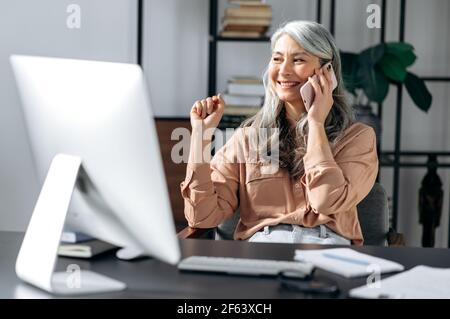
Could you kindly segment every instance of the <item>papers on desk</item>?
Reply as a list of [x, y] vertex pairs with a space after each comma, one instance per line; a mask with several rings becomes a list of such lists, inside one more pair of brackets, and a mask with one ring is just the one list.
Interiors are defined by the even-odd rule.
[[351, 297], [360, 298], [394, 298], [423, 299], [450, 299], [450, 268], [434, 268], [420, 265], [413, 268], [400, 274], [394, 275], [386, 279], [381, 280], [378, 285], [364, 286], [352, 289], [349, 293]]
[[338, 248], [334, 249], [304, 250], [296, 250], [294, 260], [310, 262], [317, 267], [336, 274], [349, 278], [364, 276], [367, 276], [374, 273], [378, 273], [380, 274], [404, 270], [404, 266], [398, 263], [366, 254], [361, 253], [349, 248]]

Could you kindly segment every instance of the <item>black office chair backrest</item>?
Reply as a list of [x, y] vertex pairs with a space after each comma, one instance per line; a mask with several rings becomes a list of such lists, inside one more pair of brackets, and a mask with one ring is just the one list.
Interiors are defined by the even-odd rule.
[[[382, 185], [376, 182], [368, 195], [357, 205], [358, 216], [362, 231], [365, 245], [387, 246], [387, 235], [389, 228], [389, 213], [387, 195]], [[215, 237], [216, 240], [232, 240], [235, 228], [240, 218], [239, 207], [232, 218], [226, 220], [216, 228]]]
[[370, 245], [387, 246], [387, 236], [389, 229], [389, 212], [387, 195], [383, 186], [379, 183], [375, 183], [368, 195], [357, 205], [358, 217], [361, 227], [364, 239], [364, 245]]

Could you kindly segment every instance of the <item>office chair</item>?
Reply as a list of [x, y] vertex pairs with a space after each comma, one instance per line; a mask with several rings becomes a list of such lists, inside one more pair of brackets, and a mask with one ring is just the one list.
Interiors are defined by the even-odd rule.
[[[368, 195], [357, 205], [358, 216], [362, 231], [365, 245], [370, 245], [385, 246], [388, 244], [391, 246], [404, 246], [404, 240], [402, 235], [389, 228], [389, 212], [387, 195], [383, 186], [379, 183], [375, 183]], [[179, 234], [179, 238], [206, 238], [220, 240], [232, 240], [234, 231], [240, 217], [239, 208], [232, 218], [226, 220], [214, 229], [197, 229], [188, 227], [182, 230]]]

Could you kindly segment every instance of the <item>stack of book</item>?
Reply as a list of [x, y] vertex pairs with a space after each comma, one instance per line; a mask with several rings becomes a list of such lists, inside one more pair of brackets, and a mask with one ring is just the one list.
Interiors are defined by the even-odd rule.
[[223, 23], [223, 29], [220, 34], [223, 37], [232, 37], [255, 38], [264, 36], [271, 24], [272, 18], [272, 10], [270, 5], [264, 4], [263, 0], [229, 0], [229, 3], [239, 5], [235, 7], [226, 8]]
[[117, 248], [116, 246], [89, 236], [82, 233], [70, 231], [65, 230], [61, 237], [61, 242], [58, 248], [58, 255], [64, 257], [87, 258], [91, 258], [97, 255]]
[[223, 95], [226, 105], [222, 122], [222, 126], [227, 125], [230, 127], [236, 127], [245, 119], [254, 115], [260, 110], [264, 100], [265, 89], [263, 83], [260, 79], [252, 77], [233, 77], [228, 81], [227, 88], [227, 92]]

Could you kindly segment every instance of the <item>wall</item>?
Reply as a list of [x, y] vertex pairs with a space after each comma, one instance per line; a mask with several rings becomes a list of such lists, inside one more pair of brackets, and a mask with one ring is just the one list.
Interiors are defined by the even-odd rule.
[[[38, 0], [0, 1], [0, 150], [0, 230], [24, 230], [27, 224], [40, 189], [36, 177], [21, 112], [20, 102], [8, 58], [13, 53], [127, 62], [136, 62], [136, 1], [124, 0]], [[81, 8], [81, 29], [68, 29], [66, 25], [67, 16], [66, 7], [73, 3], [79, 4]]]

